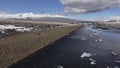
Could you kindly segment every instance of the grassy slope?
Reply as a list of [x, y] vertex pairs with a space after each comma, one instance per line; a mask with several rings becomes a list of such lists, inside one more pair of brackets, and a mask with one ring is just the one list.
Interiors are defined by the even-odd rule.
[[[12, 64], [21, 59], [29, 55], [30, 54], [31, 54], [40, 49], [57, 40], [69, 33], [73, 31], [79, 27], [80, 26], [70, 26], [66, 27], [59, 27], [52, 29], [46, 29], [39, 32], [33, 32], [18, 34], [10, 36], [6, 38], [3, 39], [5, 40], [0, 40], [0, 67], [3, 68], [7, 67]], [[41, 34], [42, 32], [43, 34], [43, 35]]]

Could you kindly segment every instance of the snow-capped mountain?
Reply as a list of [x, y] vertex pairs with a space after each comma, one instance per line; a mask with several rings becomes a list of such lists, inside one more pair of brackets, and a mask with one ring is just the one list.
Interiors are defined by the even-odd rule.
[[25, 19], [29, 17], [30, 18], [35, 18], [48, 17], [65, 17], [61, 15], [57, 15], [45, 14], [40, 14], [28, 13], [22, 13], [14, 14], [4, 13], [0, 13], [0, 18], [3, 19], [9, 19], [13, 18], [20, 19]]
[[70, 19], [66, 17], [61, 15], [57, 15], [45, 14], [41, 14], [27, 13], [22, 13], [14, 14], [4, 13], [0, 13], [0, 19], [14, 20], [26, 20], [35, 21], [39, 21], [52, 22], [68, 22], [73, 23], [80, 22], [78, 20]]

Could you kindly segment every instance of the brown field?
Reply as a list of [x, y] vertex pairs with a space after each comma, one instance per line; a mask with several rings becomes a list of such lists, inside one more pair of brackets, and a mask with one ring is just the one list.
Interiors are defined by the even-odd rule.
[[101, 22], [97, 23], [93, 23], [96, 25], [101, 26], [107, 26], [115, 28], [120, 28], [120, 22]]
[[15, 23], [20, 24], [24, 24], [22, 25], [27, 24], [36, 24], [49, 25], [62, 25], [65, 26], [63, 25], [72, 26], [77, 24], [73, 24], [66, 22], [68, 23], [64, 22], [60, 23], [62, 22], [47, 22], [35, 21], [27, 21], [15, 20], [0, 20], [0, 23], [4, 23], [2, 22], [6, 23], [17, 24]]
[[112, 27], [120, 28], [120, 22], [117, 23], [115, 22], [107, 24]]
[[[40, 31], [34, 31], [21, 33], [17, 33], [3, 38], [1, 39], [0, 40], [0, 68], [8, 68], [8, 66], [14, 63], [15, 63], [20, 60], [39, 50], [44, 47], [48, 45], [61, 38], [62, 37], [66, 36], [69, 32], [70, 33], [75, 30], [79, 28], [79, 24], [78, 26], [76, 25], [72, 25], [68, 24], [70, 25], [65, 25], [65, 27], [57, 27], [50, 29], [43, 29]], [[51, 26], [52, 26], [57, 24], [48, 24]], [[26, 23], [22, 23], [20, 24], [24, 24]], [[40, 24], [42, 23], [38, 23], [36, 24]], [[34, 24], [36, 23], [31, 23]], [[8, 21], [7, 23], [9, 23]]]

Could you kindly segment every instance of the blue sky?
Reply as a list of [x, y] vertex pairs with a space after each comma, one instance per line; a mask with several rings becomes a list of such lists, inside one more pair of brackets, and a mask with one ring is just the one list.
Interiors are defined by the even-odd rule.
[[[20, 12], [25, 13], [30, 12], [37, 13], [41, 13], [41, 11], [44, 11], [44, 13], [53, 14], [54, 14], [54, 13], [57, 9], [57, 12], [62, 13], [64, 13], [64, 7], [59, 0], [0, 0], [0, 12], [4, 12], [15, 13], [22, 13]], [[100, 17], [115, 16], [120, 16], [120, 8], [113, 8], [115, 9], [111, 9], [97, 12], [89, 13], [83, 13], [82, 15], [82, 13], [74, 15], [68, 15], [68, 17], [76, 19], [82, 19], [94, 17]]]
[[61, 11], [62, 13], [63, 11], [63, 7], [61, 3], [60, 4], [59, 0], [0, 0], [0, 11], [3, 12], [17, 13], [22, 12], [27, 12], [40, 13], [40, 11], [43, 11], [47, 13], [53, 13], [56, 9]]

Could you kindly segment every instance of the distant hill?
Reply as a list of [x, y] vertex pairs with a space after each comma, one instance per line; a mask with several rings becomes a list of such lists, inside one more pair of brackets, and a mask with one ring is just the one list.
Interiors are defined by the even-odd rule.
[[57, 15], [45, 14], [40, 14], [26, 13], [19, 13], [17, 14], [0, 14], [0, 19], [14, 20], [23, 20], [34, 21], [38, 21], [51, 22], [64, 22], [75, 23], [79, 23], [80, 21], [79, 20], [71, 19], [70, 19], [66, 17], [61, 15]]
[[[62, 22], [75, 23], [80, 23], [80, 21], [78, 20], [66, 18], [58, 17], [46, 17], [34, 18], [26, 17], [28, 18], [22, 19], [12, 18], [12, 19], [17, 20], [22, 20], [33, 21], [37, 21], [50, 22]], [[10, 20], [11, 20], [11, 19], [10, 19]]]

